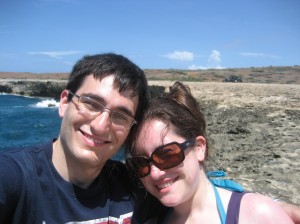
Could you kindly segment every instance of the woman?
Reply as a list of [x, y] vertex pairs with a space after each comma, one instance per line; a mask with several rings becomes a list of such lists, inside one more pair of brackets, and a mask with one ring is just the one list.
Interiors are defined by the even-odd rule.
[[143, 121], [139, 126], [134, 140], [130, 146], [131, 150], [132, 158], [127, 159], [127, 163], [140, 179], [146, 190], [156, 197], [164, 205], [170, 208], [165, 216], [160, 218], [157, 223], [211, 223], [233, 224], [236, 223], [281, 223], [293, 223], [289, 217], [276, 202], [265, 196], [253, 193], [239, 193], [216, 187], [210, 182], [206, 175], [204, 167], [204, 163], [208, 153], [208, 144], [205, 131], [206, 127], [206, 123], [204, 117], [196, 100], [192, 95], [188, 87], [177, 81], [166, 96], [153, 100], [144, 116]]

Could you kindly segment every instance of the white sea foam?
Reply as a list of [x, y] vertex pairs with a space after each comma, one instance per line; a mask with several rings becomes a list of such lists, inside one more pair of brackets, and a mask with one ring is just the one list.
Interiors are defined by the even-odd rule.
[[47, 100], [43, 100], [35, 104], [34, 106], [40, 108], [56, 107], [60, 106], [59, 105], [59, 102], [57, 102], [53, 99], [45, 99]]
[[29, 96], [18, 94], [14, 94], [1, 92], [0, 95], [4, 95], [17, 96], [27, 98], [37, 98], [39, 97]]

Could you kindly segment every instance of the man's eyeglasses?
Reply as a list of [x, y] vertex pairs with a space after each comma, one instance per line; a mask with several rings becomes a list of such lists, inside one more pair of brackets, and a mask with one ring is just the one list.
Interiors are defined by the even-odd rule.
[[155, 149], [149, 158], [142, 156], [137, 156], [130, 158], [126, 159], [126, 163], [130, 169], [134, 172], [137, 177], [141, 178], [149, 175], [151, 171], [151, 167], [150, 163], [152, 163], [161, 170], [164, 170], [172, 168], [180, 164], [185, 158], [184, 150], [195, 145], [196, 141], [195, 139], [191, 139], [193, 140], [188, 140], [182, 143], [172, 142], [165, 145], [160, 146]]
[[78, 106], [81, 112], [82, 113], [90, 119], [94, 119], [105, 111], [109, 111], [111, 121], [114, 125], [119, 126], [126, 127], [124, 128], [129, 128], [133, 125], [137, 123], [132, 117], [124, 113], [108, 109], [104, 105], [92, 98], [91, 97], [82, 95], [80, 96], [69, 91], [70, 94], [74, 96], [78, 99]]

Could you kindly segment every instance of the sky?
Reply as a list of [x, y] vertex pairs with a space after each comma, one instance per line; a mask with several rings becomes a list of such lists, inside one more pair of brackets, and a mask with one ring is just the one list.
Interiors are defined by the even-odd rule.
[[126, 56], [143, 69], [210, 69], [300, 65], [300, 0], [153, 0], [149, 1], [135, 0], [0, 0], [0, 72], [18, 72], [49, 73], [70, 72], [74, 64], [85, 55], [112, 52]]

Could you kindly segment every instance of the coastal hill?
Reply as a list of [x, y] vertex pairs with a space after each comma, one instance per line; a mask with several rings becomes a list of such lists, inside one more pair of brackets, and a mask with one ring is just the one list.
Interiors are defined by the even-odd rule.
[[[300, 205], [300, 121], [300, 66], [290, 67], [272, 67], [197, 71], [169, 70], [146, 70], [150, 88], [155, 90], [156, 94], [168, 91], [168, 87], [172, 85], [175, 80], [181, 80], [190, 87], [193, 94], [199, 101], [207, 120], [207, 134], [210, 145], [208, 162], [206, 162], [207, 170], [221, 169], [227, 172], [227, 178], [232, 179], [243, 185], [248, 191], [259, 192], [268, 196]], [[13, 93], [20, 90], [25, 96], [29, 91], [37, 96], [44, 94], [59, 94], [66, 84], [67, 74], [2, 73], [0, 75], [0, 92], [4, 92], [5, 88]], [[225, 78], [229, 78], [232, 75], [242, 78], [242, 83], [223, 82]]]
[[[199, 70], [187, 70], [165, 69], [144, 69], [148, 80], [173, 80], [205, 82], [223, 82], [227, 78], [234, 76], [235, 77], [239, 77], [243, 82], [250, 83], [267, 83], [290, 84], [300, 84], [300, 66], [276, 66], [262, 67], [240, 68], [217, 69]], [[8, 72], [0, 72], [0, 79], [27, 79], [50, 80], [56, 79], [57, 80], [67, 80], [68, 73], [30, 73], [22, 72], [24, 73]]]

